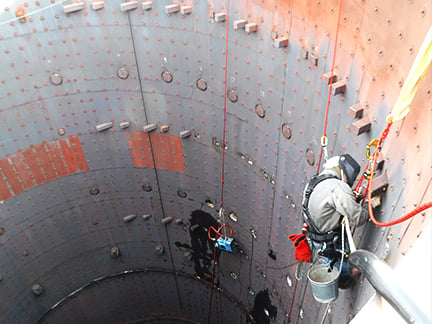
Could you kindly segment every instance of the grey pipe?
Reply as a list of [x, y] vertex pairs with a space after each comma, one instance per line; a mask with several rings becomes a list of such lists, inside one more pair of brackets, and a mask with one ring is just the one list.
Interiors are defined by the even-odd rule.
[[430, 324], [431, 320], [418, 305], [414, 303], [412, 299], [398, 284], [403, 279], [396, 276], [391, 267], [371, 252], [364, 250], [358, 250], [350, 254], [349, 261], [350, 266], [356, 268], [362, 272], [377, 291], [381, 295], [388, 301], [407, 323], [426, 324]]

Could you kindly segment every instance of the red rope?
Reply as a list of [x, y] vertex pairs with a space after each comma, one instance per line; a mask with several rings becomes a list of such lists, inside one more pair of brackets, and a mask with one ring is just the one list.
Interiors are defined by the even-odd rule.
[[[361, 186], [363, 182], [364, 179], [368, 179], [364, 176], [368, 173], [370, 167], [370, 163], [371, 161], [369, 160], [354, 190], [355, 195], [356, 193], [356, 199], [359, 194], [360, 196], [361, 190]], [[368, 182], [365, 189], [365, 193], [367, 193], [369, 186], [369, 180]], [[361, 203], [363, 204], [366, 198], [366, 194], [363, 198]]]
[[364, 176], [367, 172], [369, 168], [369, 162], [368, 162], [359, 180], [354, 189], [354, 192], [361, 192], [359, 191], [362, 183], [365, 178], [365, 176]]
[[[231, 227], [227, 224], [223, 224], [216, 230], [212, 225], [208, 230], [208, 238], [214, 241], [217, 241], [219, 235], [220, 236], [227, 237], [231, 237], [233, 233], [233, 231]], [[225, 228], [223, 227], [227, 227], [230, 231], [230, 233], [231, 234], [227, 235], [220, 233], [221, 229]], [[216, 234], [216, 236], [214, 237], [211, 236], [211, 230], [213, 230]]]
[[[333, 57], [332, 66], [331, 71], [329, 88], [327, 105], [325, 121], [324, 126], [323, 137], [326, 137], [326, 132], [328, 121], [329, 109], [331, 101], [331, 96], [333, 80], [335, 63], [336, 54], [337, 50], [338, 38], [340, 23], [341, 14], [342, 0], [339, 0], [338, 18], [337, 23], [336, 33], [334, 46]], [[321, 149], [318, 165], [316, 173], [318, 174], [319, 172], [320, 167], [322, 158], [323, 151], [323, 147], [322, 145]]]
[[376, 220], [373, 213], [372, 204], [371, 206], [372, 181], [375, 170], [377, 155], [381, 148], [381, 143], [387, 136], [389, 132], [392, 122], [389, 122], [386, 128], [382, 133], [379, 140], [378, 144], [373, 154], [373, 157], [371, 169], [371, 176], [368, 185], [368, 189], [367, 193], [368, 199], [368, 207], [369, 215], [371, 219], [374, 224], [381, 227], [385, 227], [395, 225], [405, 221], [427, 209], [432, 207], [432, 202], [428, 202], [416, 208], [404, 216], [398, 219], [388, 222], [380, 222]]
[[225, 61], [225, 72], [224, 105], [223, 127], [222, 154], [222, 164], [221, 187], [221, 208], [223, 208], [224, 186], [224, 180], [225, 158], [226, 135], [226, 122], [227, 100], [227, 84], [228, 72], [227, 74], [228, 68], [228, 58], [229, 24], [229, 10], [230, 0], [227, 0], [227, 7], [226, 30], [226, 38]]
[[[224, 187], [225, 157], [226, 135], [226, 121], [227, 99], [227, 94], [228, 62], [229, 26], [229, 14], [230, 0], [227, 0], [227, 5], [226, 28], [226, 38], [225, 61], [225, 77], [224, 100], [224, 106], [223, 125], [222, 156], [221, 184], [221, 208], [223, 208], [224, 202], [223, 203], [224, 195]], [[208, 311], [207, 324], [211, 323], [210, 322], [211, 310], [212, 298], [213, 294], [214, 280], [216, 260], [216, 242], [215, 243], [214, 250], [212, 274], [210, 294]], [[208, 233], [209, 239], [212, 239], [210, 235], [210, 230], [213, 229], [216, 233], [216, 241], [217, 239], [217, 235], [224, 236], [219, 232], [225, 225], [224, 223], [217, 231], [214, 227], [210, 227]], [[232, 235], [232, 231], [231, 227], [229, 227], [231, 231], [230, 237]]]
[[208, 312], [207, 323], [208, 324], [210, 323], [211, 309], [212, 300], [214, 284], [215, 267], [216, 259], [216, 255], [217, 249], [215, 244], [214, 248], [213, 259], [213, 268], [211, 281], [210, 286], [210, 295]]

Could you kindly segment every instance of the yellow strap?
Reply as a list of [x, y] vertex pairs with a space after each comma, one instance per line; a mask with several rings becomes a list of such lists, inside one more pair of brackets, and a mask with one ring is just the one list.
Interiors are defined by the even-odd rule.
[[428, 32], [422, 45], [412, 66], [391, 113], [387, 116], [387, 122], [395, 122], [404, 118], [408, 113], [410, 109], [409, 105], [410, 105], [417, 91], [418, 85], [427, 72], [432, 63], [432, 26]]

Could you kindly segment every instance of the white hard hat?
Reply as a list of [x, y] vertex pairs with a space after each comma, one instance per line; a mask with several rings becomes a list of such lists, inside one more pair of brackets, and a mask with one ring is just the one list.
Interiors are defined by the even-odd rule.
[[340, 156], [334, 156], [327, 160], [323, 167], [325, 169], [333, 169], [340, 166], [339, 165]]
[[340, 157], [341, 156], [334, 156], [327, 160], [327, 162], [323, 165], [324, 170], [330, 170], [334, 173], [336, 173], [337, 177], [342, 180], [343, 180], [343, 177], [339, 163]]

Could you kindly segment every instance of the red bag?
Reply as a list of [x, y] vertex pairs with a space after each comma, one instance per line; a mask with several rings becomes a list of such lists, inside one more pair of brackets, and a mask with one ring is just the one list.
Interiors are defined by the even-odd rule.
[[295, 250], [295, 254], [294, 255], [296, 260], [309, 263], [311, 262], [311, 251], [308, 243], [306, 239], [306, 235], [304, 234], [293, 234], [288, 236], [289, 240], [293, 241], [293, 245]]

